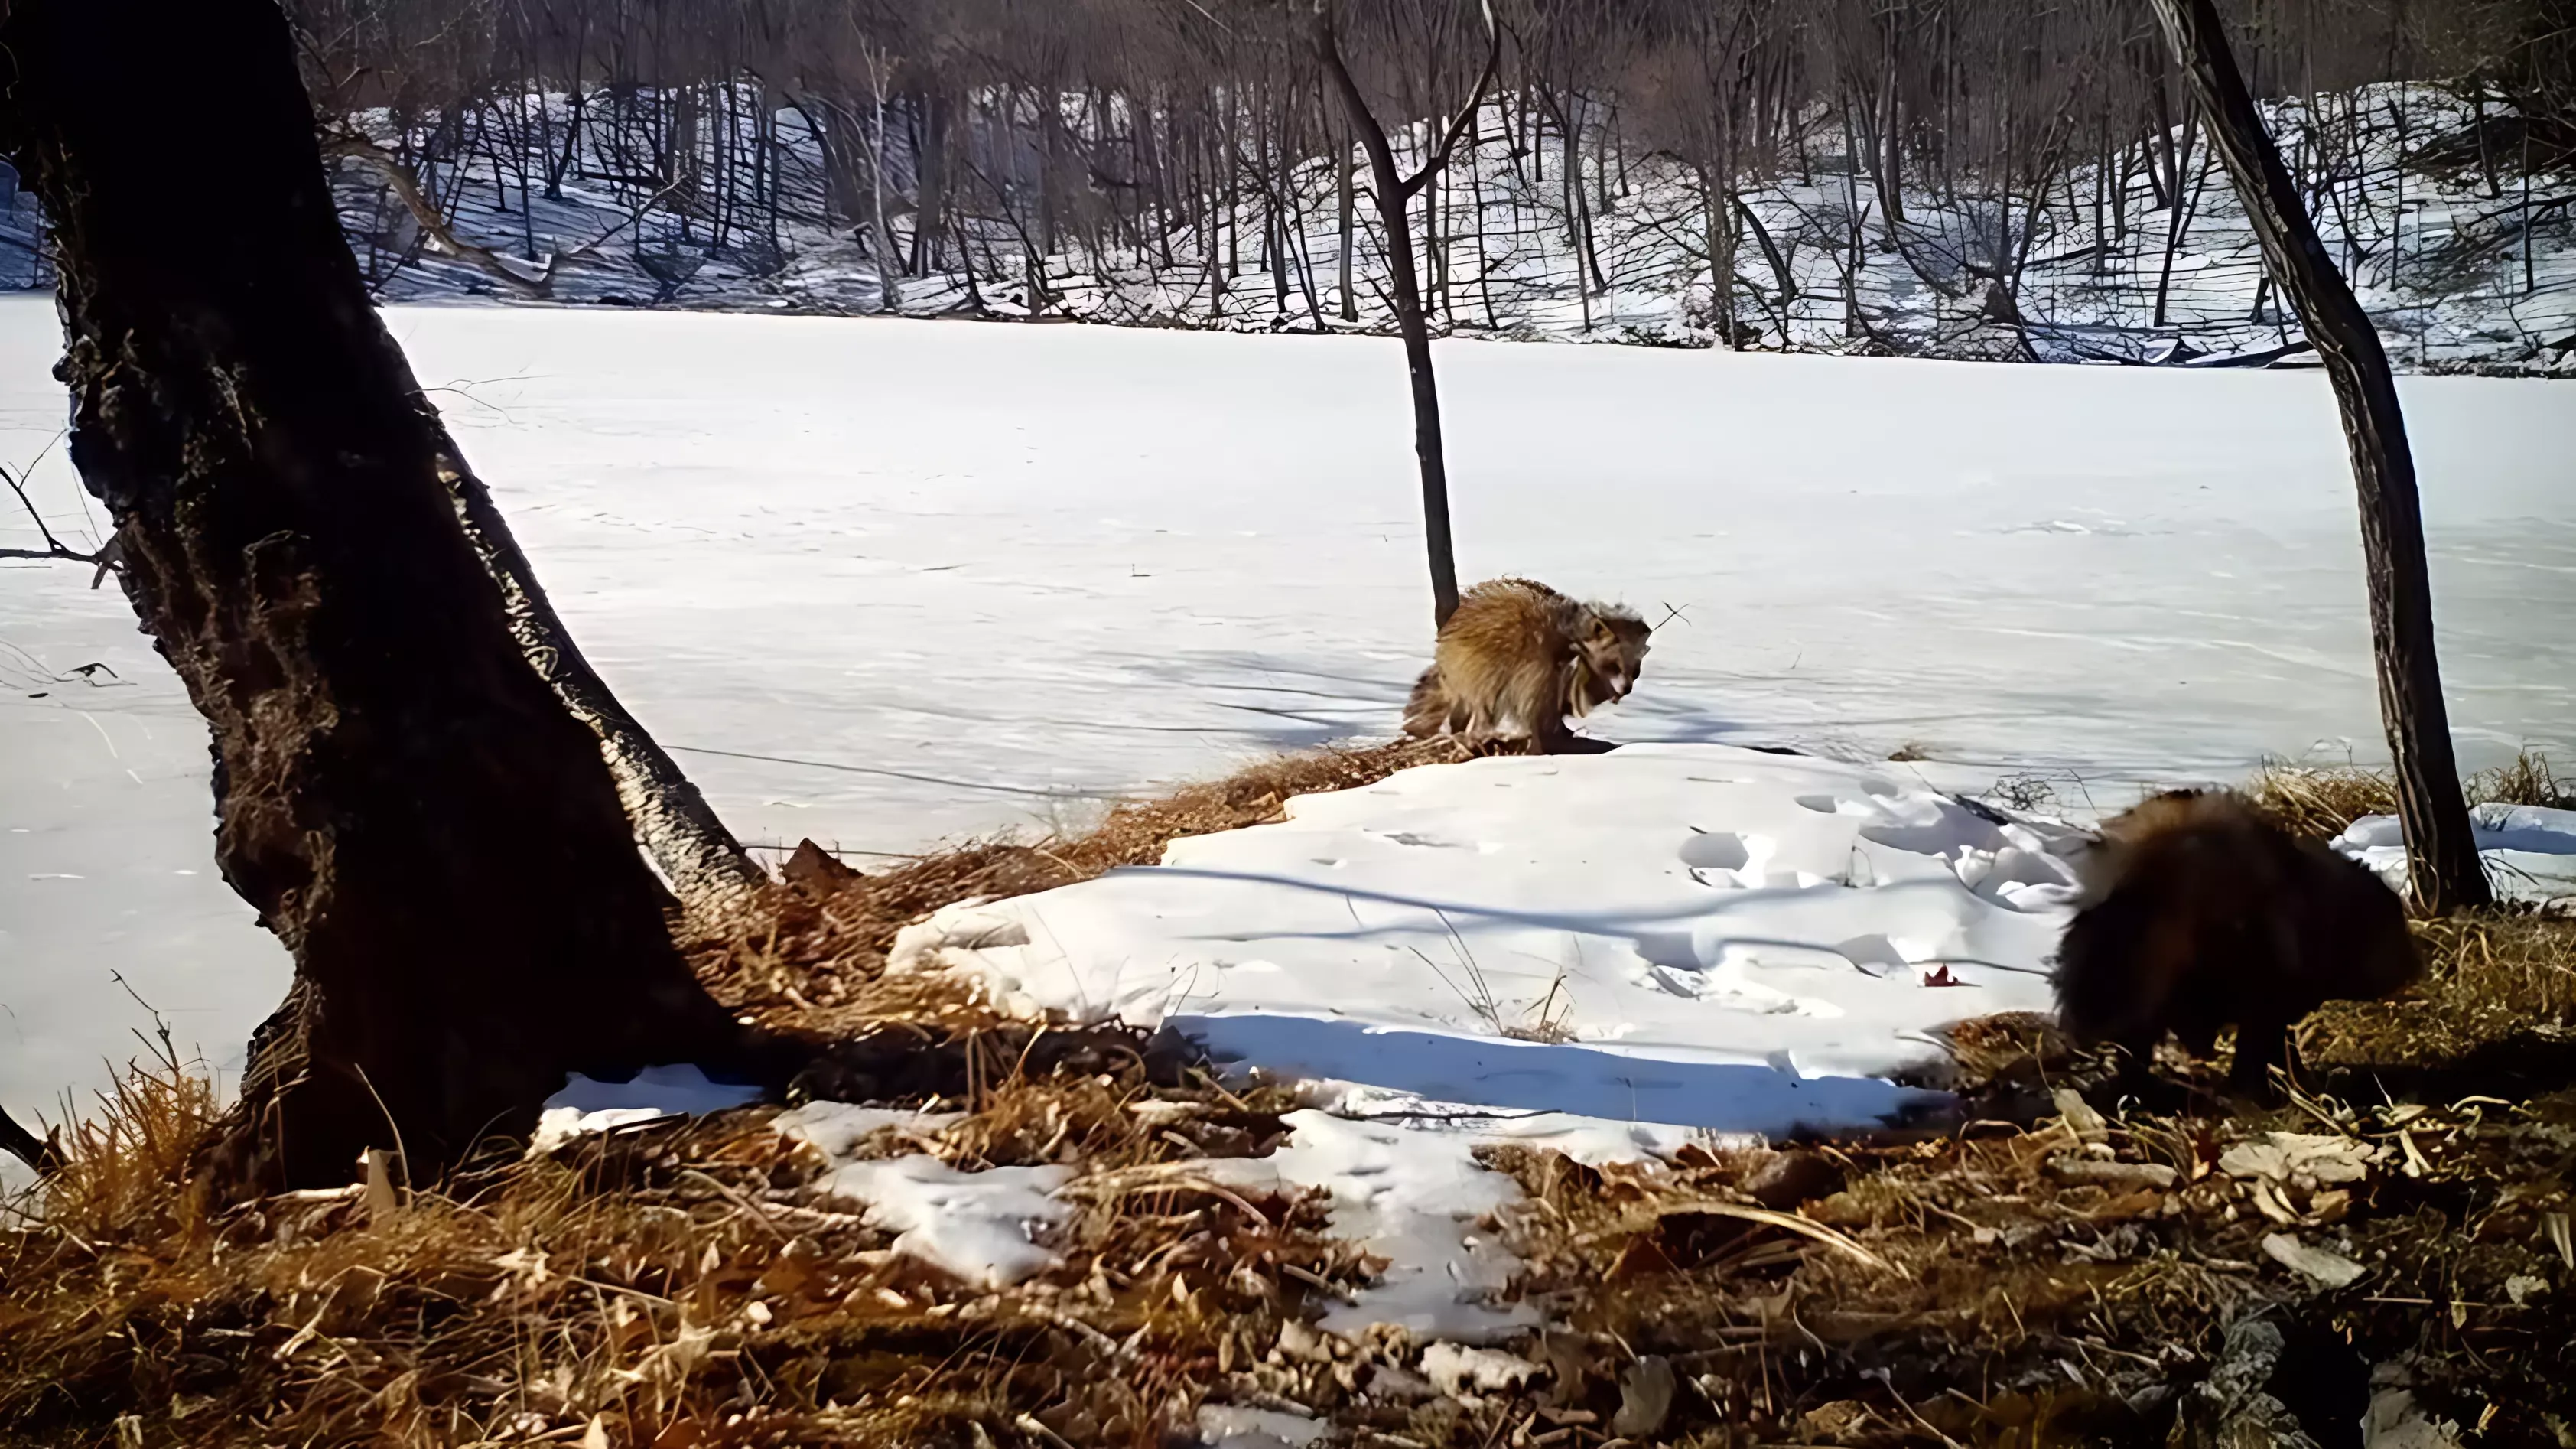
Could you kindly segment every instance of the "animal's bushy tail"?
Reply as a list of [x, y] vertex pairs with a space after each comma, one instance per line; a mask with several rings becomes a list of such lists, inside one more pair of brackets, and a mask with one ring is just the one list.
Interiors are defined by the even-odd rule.
[[1453, 728], [1454, 707], [1437, 664], [1423, 671], [1412, 690], [1404, 712], [1403, 728], [1408, 737], [1427, 738]]

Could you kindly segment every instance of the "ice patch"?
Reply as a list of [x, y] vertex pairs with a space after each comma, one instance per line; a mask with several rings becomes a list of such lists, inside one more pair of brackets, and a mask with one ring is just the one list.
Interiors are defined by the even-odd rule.
[[992, 1168], [981, 1172], [962, 1172], [924, 1154], [888, 1160], [849, 1163], [830, 1171], [813, 1185], [818, 1193], [865, 1203], [867, 1223], [896, 1233], [893, 1250], [921, 1260], [973, 1285], [996, 1289], [1015, 1285], [1053, 1265], [1055, 1256], [1035, 1242], [1035, 1229], [1061, 1221], [1072, 1209], [1051, 1194], [1074, 1176], [1070, 1169], [1058, 1166]]

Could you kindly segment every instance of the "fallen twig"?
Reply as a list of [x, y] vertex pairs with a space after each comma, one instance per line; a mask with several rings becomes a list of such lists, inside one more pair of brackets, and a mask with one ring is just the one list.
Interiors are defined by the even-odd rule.
[[1776, 1227], [1814, 1239], [1863, 1263], [1911, 1281], [1912, 1275], [1900, 1266], [1873, 1253], [1848, 1236], [1831, 1227], [1797, 1215], [1705, 1197], [1660, 1205], [1655, 1209], [1658, 1218], [1687, 1212], [1729, 1217]]

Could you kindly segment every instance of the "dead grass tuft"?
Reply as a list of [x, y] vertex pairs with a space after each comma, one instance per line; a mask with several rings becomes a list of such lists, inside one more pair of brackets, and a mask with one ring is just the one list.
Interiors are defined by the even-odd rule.
[[2364, 816], [2393, 813], [2398, 809], [2393, 780], [2384, 772], [2357, 766], [2305, 767], [2272, 762], [2265, 764], [2243, 793], [2264, 814], [2290, 834], [2310, 839], [2332, 839]]
[[2472, 803], [2491, 802], [2561, 809], [2576, 809], [2576, 777], [2557, 776], [2546, 757], [2526, 750], [2510, 764], [2472, 775], [2465, 786]]
[[[2307, 838], [2332, 839], [2363, 816], [2394, 814], [2398, 808], [2393, 778], [2385, 771], [2358, 766], [2309, 767], [2270, 761], [2244, 791], [2253, 804], [2291, 833]], [[2576, 779], [2557, 777], [2545, 756], [2526, 751], [2510, 764], [2473, 774], [2462, 783], [2468, 802], [2576, 808]]]
[[[1917, 1143], [1826, 1145], [1842, 1183], [1784, 1217], [1752, 1211], [1752, 1193], [1779, 1158], [1760, 1152], [1688, 1153], [1668, 1170], [1586, 1169], [1552, 1154], [1496, 1153], [1528, 1197], [1503, 1220], [1506, 1239], [1533, 1264], [1520, 1289], [1564, 1327], [1545, 1341], [1555, 1375], [1534, 1406], [1538, 1414], [1615, 1414], [1627, 1363], [1660, 1359], [1685, 1386], [1658, 1442], [1996, 1445], [2166, 1442], [2221, 1358], [2226, 1328], [2254, 1315], [2352, 1357], [2355, 1374], [2383, 1364], [2435, 1414], [2516, 1435], [2566, 1413], [2573, 1303], [2548, 1296], [2576, 1273], [2576, 1244], [2561, 1248], [2571, 1183], [2564, 1143], [2576, 1106], [2564, 1095], [2513, 1107], [2496, 1101], [2362, 1108], [2321, 1096], [2257, 1118], [2133, 1116], [2079, 1105], [2020, 1126], [1995, 1122]], [[2351, 1176], [2266, 1176], [2230, 1151], [2278, 1130], [2322, 1143]], [[2280, 1261], [2274, 1239], [2359, 1265], [2358, 1285], [2335, 1290]]]
[[2355, 1079], [2352, 1090], [2367, 1091], [2368, 1080], [2423, 1091], [2456, 1084], [2462, 1094], [2518, 1088], [2544, 1090], [2576, 1080], [2576, 921], [2530, 913], [2497, 913], [2413, 923], [2428, 967], [2418, 988], [2387, 1001], [2328, 1003], [2303, 1029], [2302, 1051], [2313, 1061]]
[[772, 1131], [764, 1108], [634, 1130], [464, 1176], [443, 1190], [370, 1201], [363, 1190], [296, 1193], [206, 1217], [170, 1189], [192, 1118], [211, 1107], [202, 1077], [138, 1076], [69, 1141], [41, 1217], [0, 1235], [0, 1442], [56, 1445], [277, 1443], [722, 1445], [1152, 1443], [1224, 1373], [1259, 1356], [1312, 1292], [1346, 1293], [1367, 1265], [1327, 1235], [1322, 1205], [1213, 1188], [1186, 1170], [1195, 1157], [1264, 1152], [1282, 1136], [1276, 1094], [1232, 1095], [1205, 1083], [1155, 1087], [1140, 1056], [1124, 1069], [1007, 1076], [942, 1104], [971, 1108], [965, 1119], [927, 1138], [880, 1135], [871, 1153], [928, 1151], [960, 1168], [1071, 1162], [1117, 1191], [1087, 1194], [1049, 1242], [1060, 1263], [1036, 1282], [1002, 1294], [953, 1281], [902, 1254], [852, 1206], [810, 1193], [820, 1160]]

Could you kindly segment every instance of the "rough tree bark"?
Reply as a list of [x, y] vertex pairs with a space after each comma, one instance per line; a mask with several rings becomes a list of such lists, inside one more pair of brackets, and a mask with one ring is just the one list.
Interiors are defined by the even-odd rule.
[[2409, 850], [2411, 895], [2419, 913], [2438, 914], [2492, 903], [2462, 794], [2439, 676], [2425, 545], [2415, 471], [2394, 380], [2378, 333], [2324, 248], [2243, 81], [2212, 0], [2152, 0], [2165, 36], [2258, 238], [2271, 277], [2295, 308], [2335, 387], [2356, 480], [2383, 722], [2395, 768], [2401, 820]]
[[1435, 626], [1446, 623], [1457, 607], [1458, 595], [1448, 504], [1445, 459], [1427, 319], [1423, 308], [1408, 215], [1410, 201], [1446, 166], [1458, 141], [1475, 125], [1477, 112], [1498, 71], [1501, 53], [1501, 31], [1487, 12], [1490, 46], [1483, 69], [1468, 99], [1425, 162], [1408, 178], [1399, 171], [1385, 132], [1371, 110], [1341, 55], [1331, 0], [1316, 0], [1312, 22], [1314, 44], [1371, 166], [1374, 198], [1385, 243], [1393, 302], [1408, 361], [1415, 418], [1429, 560], [1435, 603]]
[[[479, 481], [461, 465], [449, 474], [456, 506], [483, 561], [509, 604], [512, 629], [533, 665], [599, 740], [638, 842], [681, 904], [694, 933], [720, 937], [765, 877], [685, 774], [624, 708], [588, 664], [557, 617]], [[364, 136], [344, 131], [323, 140], [324, 155], [353, 157], [379, 172], [418, 221], [445, 249], [534, 298], [549, 297], [559, 252], [534, 279], [512, 269], [498, 254], [458, 239], [400, 161]]]
[[254, 1041], [240, 1103], [200, 1164], [216, 1193], [347, 1182], [363, 1148], [403, 1149], [416, 1175], [462, 1160], [486, 1134], [524, 1130], [568, 1069], [609, 1074], [656, 1061], [725, 1059], [743, 1047], [739, 1028], [692, 977], [665, 924], [666, 897], [638, 852], [598, 739], [531, 663], [524, 626], [552, 614], [374, 309], [340, 231], [285, 21], [270, 0], [14, 0], [0, 30], [11, 73], [0, 101], [0, 143], [39, 192], [56, 237], [75, 465], [114, 519], [128, 598], [213, 730], [217, 864], [295, 956], [296, 984]]

